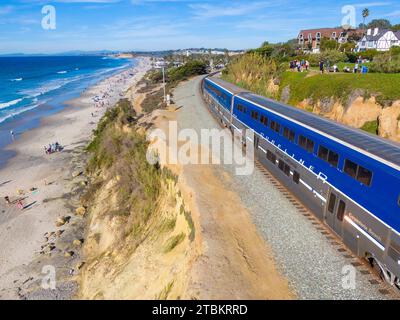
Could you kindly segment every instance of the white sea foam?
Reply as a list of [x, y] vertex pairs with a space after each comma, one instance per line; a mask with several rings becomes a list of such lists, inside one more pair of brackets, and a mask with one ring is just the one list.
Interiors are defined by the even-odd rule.
[[18, 78], [14, 79], [10, 79], [10, 81], [14, 82], [17, 81], [21, 81], [24, 79], [22, 78]]
[[8, 102], [2, 103], [0, 103], [0, 109], [4, 109], [17, 104], [23, 100], [23, 98], [19, 98], [21, 99], [16, 99]]
[[57, 74], [65, 74], [68, 72], [66, 71], [61, 71], [57, 72]]
[[0, 117], [0, 124], [7, 120], [8, 119], [18, 115], [25, 112], [33, 109], [40, 105], [38, 104], [34, 104], [36, 105], [31, 105], [24, 108], [19, 109], [19, 110], [9, 114], [3, 117]]

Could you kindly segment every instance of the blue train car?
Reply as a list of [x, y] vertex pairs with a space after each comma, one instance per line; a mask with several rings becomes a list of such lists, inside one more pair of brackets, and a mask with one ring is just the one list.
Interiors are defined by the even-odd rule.
[[[210, 109], [225, 126], [243, 133], [243, 129], [252, 129], [254, 133], [255, 154], [259, 161], [312, 211], [317, 217], [331, 228], [355, 254], [369, 260], [385, 280], [400, 289], [400, 145], [395, 143], [346, 126], [284, 104], [256, 95], [237, 87], [218, 78], [206, 78], [203, 83], [203, 92]], [[249, 143], [243, 134], [242, 143]]]

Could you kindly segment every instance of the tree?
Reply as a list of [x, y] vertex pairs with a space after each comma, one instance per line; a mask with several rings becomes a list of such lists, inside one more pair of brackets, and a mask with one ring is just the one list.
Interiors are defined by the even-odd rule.
[[363, 21], [364, 29], [366, 29], [366, 26], [365, 22], [367, 17], [369, 17], [370, 13], [369, 9], [367, 8], [366, 8], [362, 11]]
[[400, 31], [400, 24], [395, 24], [397, 25], [393, 25], [392, 28], [393, 31]]
[[321, 51], [332, 50], [336, 50], [338, 46], [338, 45], [337, 41], [331, 39], [325, 38], [324, 37], [321, 41], [320, 48]]
[[368, 26], [364, 23], [360, 23], [358, 28], [361, 29], [366, 29], [367, 27]]
[[374, 19], [368, 24], [368, 28], [373, 29], [373, 28], [386, 29], [390, 29], [392, 26], [389, 20], [385, 19]]

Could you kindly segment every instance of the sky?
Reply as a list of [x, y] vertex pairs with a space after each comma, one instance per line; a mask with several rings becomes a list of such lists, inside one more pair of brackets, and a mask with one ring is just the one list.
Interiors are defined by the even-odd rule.
[[[354, 7], [357, 25], [362, 22], [361, 11], [367, 6], [371, 13], [367, 21], [377, 18], [389, 19], [393, 24], [400, 23], [400, 0], [354, 2], [343, 0], [301, 0], [293, 1], [283, 0], [257, 1], [240, 0], [65, 0], [0, 0], [0, 53], [54, 53], [75, 50], [91, 51], [104, 49], [125, 51], [132, 50], [156, 50], [181, 49], [195, 47], [239, 49], [257, 48], [264, 40], [274, 43], [296, 38], [300, 29], [340, 26], [343, 18], [342, 7], [350, 4]], [[47, 16], [41, 12], [44, 5], [52, 5], [55, 9], [55, 29], [43, 29], [42, 20]]]

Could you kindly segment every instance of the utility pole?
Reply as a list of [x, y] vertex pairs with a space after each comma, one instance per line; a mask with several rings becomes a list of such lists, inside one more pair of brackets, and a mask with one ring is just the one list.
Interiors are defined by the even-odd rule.
[[166, 101], [166, 90], [165, 75], [165, 66], [162, 67], [163, 80], [163, 84], [164, 100], [164, 104]]

